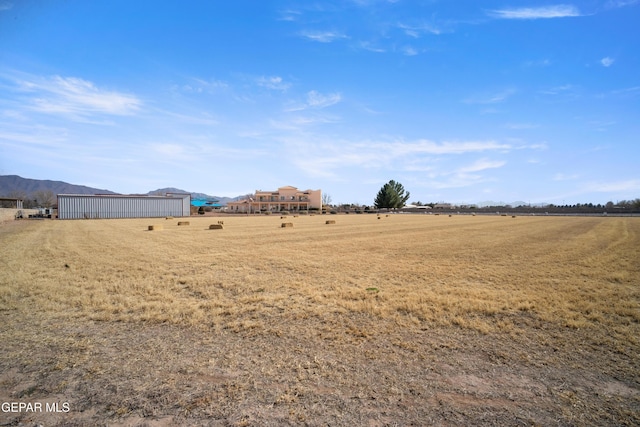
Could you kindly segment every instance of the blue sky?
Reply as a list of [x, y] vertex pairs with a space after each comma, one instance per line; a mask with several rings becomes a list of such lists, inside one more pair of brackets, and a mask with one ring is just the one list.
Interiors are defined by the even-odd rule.
[[379, 188], [392, 178], [412, 193], [410, 201], [470, 203], [490, 201], [569, 204], [640, 198], [640, 0], [584, 0], [579, 2], [412, 0], [268, 1], [168, 1], [0, 0], [0, 174], [63, 181], [126, 193], [138, 193], [168, 186], [220, 196], [233, 196], [290, 185], [305, 189], [323, 189], [335, 203], [371, 204]]

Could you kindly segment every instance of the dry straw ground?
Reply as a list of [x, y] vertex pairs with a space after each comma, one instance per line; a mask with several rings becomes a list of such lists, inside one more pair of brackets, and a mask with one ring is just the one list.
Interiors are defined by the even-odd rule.
[[[189, 227], [179, 226], [174, 219], [10, 222], [0, 225], [0, 402], [69, 402], [69, 413], [0, 413], [0, 425], [240, 425], [640, 425], [640, 218], [609, 218], [393, 215], [379, 219], [373, 215], [344, 215], [329, 227], [322, 216], [303, 216], [289, 219], [295, 226], [282, 228], [279, 217], [226, 217], [222, 230], [209, 230], [212, 218], [191, 218]], [[147, 230], [151, 224], [163, 224], [163, 230]]]

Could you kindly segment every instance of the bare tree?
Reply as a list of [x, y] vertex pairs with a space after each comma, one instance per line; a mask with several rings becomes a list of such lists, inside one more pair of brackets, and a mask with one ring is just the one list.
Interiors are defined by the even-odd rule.
[[331, 205], [332, 201], [332, 199], [331, 195], [327, 193], [323, 193], [322, 196], [322, 205], [325, 206]]
[[54, 194], [51, 190], [40, 190], [33, 193], [31, 198], [35, 200], [38, 205], [42, 207], [50, 207], [54, 205], [56, 200], [56, 196]]

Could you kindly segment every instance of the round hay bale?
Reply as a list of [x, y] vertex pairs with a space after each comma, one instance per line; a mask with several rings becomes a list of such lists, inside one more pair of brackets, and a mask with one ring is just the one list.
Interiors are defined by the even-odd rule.
[[382, 217], [378, 216], [377, 219], [380, 220], [381, 218]]
[[211, 224], [209, 227], [209, 229], [223, 229], [223, 225], [221, 224]]
[[168, 216], [164, 219], [168, 220], [172, 220], [175, 218], [172, 216]]
[[163, 226], [161, 225], [149, 225], [148, 228], [149, 231], [152, 231], [163, 230]]
[[326, 220], [325, 224], [336, 224], [336, 221], [334, 220]]
[[190, 222], [188, 221], [179, 221], [177, 225], [180, 226], [186, 226], [190, 225]]
[[281, 228], [293, 227], [293, 223], [288, 222], [290, 223], [283, 223], [281, 224]]
[[516, 218], [516, 215], [512, 215], [512, 218]]

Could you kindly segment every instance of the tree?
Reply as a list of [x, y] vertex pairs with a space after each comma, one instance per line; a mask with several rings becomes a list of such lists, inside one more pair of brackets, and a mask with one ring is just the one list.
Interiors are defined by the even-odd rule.
[[32, 195], [33, 198], [39, 206], [44, 207], [51, 207], [54, 203], [55, 205], [56, 197], [51, 190], [38, 190], [40, 191], [35, 191]]
[[404, 207], [411, 194], [405, 190], [401, 183], [391, 180], [385, 184], [379, 191], [374, 201], [374, 204], [377, 209], [386, 208], [394, 209]]
[[323, 206], [327, 206], [331, 205], [332, 201], [332, 197], [327, 193], [322, 193], [322, 204]]

